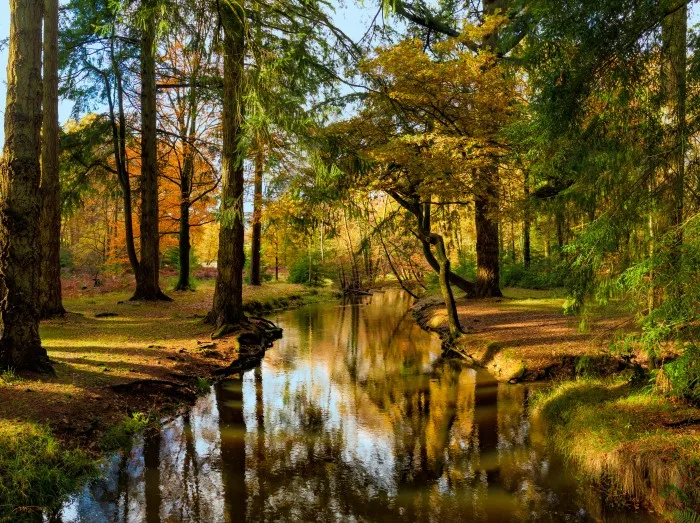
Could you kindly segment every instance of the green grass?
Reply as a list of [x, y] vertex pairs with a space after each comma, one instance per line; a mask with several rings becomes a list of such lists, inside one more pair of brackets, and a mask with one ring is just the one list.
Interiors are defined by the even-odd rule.
[[561, 383], [535, 397], [532, 408], [534, 416], [541, 416], [550, 426], [555, 444], [562, 453], [577, 465], [582, 475], [630, 498], [644, 499], [657, 510], [668, 513], [678, 510], [700, 510], [700, 435], [691, 428], [675, 427], [669, 424], [698, 419], [700, 411], [692, 407], [674, 403], [665, 397], [618, 378], [614, 380], [586, 379]]
[[17, 422], [0, 424], [0, 521], [21, 521], [27, 519], [36, 519], [38, 510], [56, 508], [86, 481], [97, 474], [98, 470], [97, 464], [86, 454], [80, 451], [65, 449], [53, 436], [48, 428], [32, 423]]
[[102, 436], [100, 440], [100, 449], [106, 453], [113, 452], [119, 450], [130, 450], [133, 440], [133, 436], [149, 428], [156, 428], [159, 424], [158, 417], [154, 414], [147, 414], [138, 412], [127, 417], [120, 423], [108, 429]]

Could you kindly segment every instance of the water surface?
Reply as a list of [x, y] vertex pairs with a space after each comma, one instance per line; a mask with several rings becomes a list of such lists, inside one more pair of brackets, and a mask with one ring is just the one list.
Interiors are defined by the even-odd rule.
[[275, 344], [259, 367], [218, 385], [182, 417], [166, 425], [158, 435], [136, 439], [131, 453], [113, 458], [106, 478], [88, 487], [67, 504], [58, 519], [66, 522], [385, 521], [639, 521], [647, 518], [639, 513], [605, 512], [598, 492], [580, 483], [548, 447], [545, 428], [532, 424], [525, 413], [532, 390], [522, 385], [499, 384], [485, 372], [442, 359], [439, 339], [419, 329], [409, 313], [410, 298], [396, 290], [345, 303], [321, 303], [271, 316], [284, 330], [284, 338]]

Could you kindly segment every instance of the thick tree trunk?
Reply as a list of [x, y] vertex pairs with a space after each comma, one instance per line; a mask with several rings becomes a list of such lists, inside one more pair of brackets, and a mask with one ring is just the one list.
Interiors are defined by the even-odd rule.
[[243, 194], [244, 190], [244, 159], [241, 141], [243, 137], [243, 96], [245, 45], [245, 15], [242, 4], [236, 9], [231, 3], [220, 3], [220, 12], [224, 28], [224, 73], [223, 112], [222, 116], [223, 138], [220, 217], [219, 249], [217, 265], [218, 271], [212, 310], [207, 318], [219, 332], [225, 327], [238, 325], [244, 318], [242, 297], [244, 254]]
[[41, 257], [40, 302], [40, 313], [42, 318], [64, 315], [65, 311], [62, 304], [60, 254], [61, 217], [60, 190], [58, 167], [58, 151], [59, 147], [58, 124], [58, 0], [44, 0], [44, 39], [43, 48], [44, 54], [42, 144], [40, 190], [42, 202], [40, 234]]
[[0, 367], [12, 367], [18, 369], [49, 370], [50, 366], [46, 351], [42, 348], [39, 333], [39, 307], [40, 261], [39, 230], [41, 207], [40, 191], [40, 162], [42, 111], [42, 18], [43, 2], [32, 0], [10, 0], [10, 31], [6, 105], [5, 114], [5, 141], [0, 169], [0, 318], [2, 322], [0, 337]]
[[488, 167], [481, 171], [480, 186], [475, 198], [476, 251], [477, 263], [476, 297], [501, 297], [500, 280], [498, 217], [499, 196], [497, 178], [495, 167]]
[[141, 196], [140, 236], [140, 260], [136, 274], [136, 291], [130, 300], [171, 300], [160, 291], [159, 282], [159, 268], [160, 264], [159, 247], [158, 178], [157, 161], [156, 108], [155, 46], [156, 16], [151, 0], [143, 0], [142, 5], [146, 18], [141, 38], [141, 127], [142, 125], [140, 190]]
[[262, 197], [263, 183], [264, 153], [261, 148], [263, 146], [259, 143], [259, 150], [256, 156], [255, 163], [254, 188], [254, 199], [252, 229], [251, 255], [250, 274], [250, 284], [257, 286], [261, 285], [261, 246], [262, 224]]

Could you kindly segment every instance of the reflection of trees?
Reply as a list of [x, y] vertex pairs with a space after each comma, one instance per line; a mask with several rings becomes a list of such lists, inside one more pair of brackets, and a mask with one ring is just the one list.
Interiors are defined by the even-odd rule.
[[226, 521], [244, 521], [246, 516], [246, 485], [245, 478], [246, 464], [245, 423], [243, 415], [243, 382], [240, 376], [229, 380], [215, 387], [219, 418], [220, 442], [220, 467], [223, 489], [223, 497], [226, 517]]
[[[160, 442], [136, 445], [132, 454], [123, 460], [111, 489], [82, 503], [99, 505], [101, 517], [83, 517], [83, 521], [144, 521], [147, 514], [160, 514], [165, 520], [202, 521], [244, 520], [323, 521], [343, 519], [396, 521], [521, 520], [544, 518], [578, 520], [576, 483], [533, 435], [525, 410], [527, 388], [498, 384], [486, 374], [454, 362], [439, 360], [440, 343], [424, 333], [404, 313], [410, 303], [398, 293], [376, 294], [373, 307], [357, 303], [339, 307], [321, 304], [282, 315], [285, 336], [254, 373], [222, 383], [211, 396], [200, 399], [189, 415], [169, 424], [159, 437]], [[579, 502], [599, 515], [600, 500], [588, 499]]]

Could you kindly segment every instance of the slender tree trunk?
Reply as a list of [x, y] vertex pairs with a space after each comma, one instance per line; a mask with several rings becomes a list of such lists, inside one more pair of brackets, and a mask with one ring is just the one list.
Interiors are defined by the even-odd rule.
[[217, 265], [218, 271], [212, 310], [208, 318], [218, 331], [214, 334], [221, 334], [241, 323], [244, 318], [242, 297], [244, 256], [243, 194], [244, 188], [244, 160], [242, 146], [243, 131], [242, 127], [244, 119], [243, 108], [245, 41], [245, 15], [242, 4], [235, 7], [230, 3], [221, 2], [220, 6], [224, 32], [224, 72], [223, 113], [222, 117], [223, 133], [222, 167], [219, 248]]
[[475, 197], [476, 252], [477, 262], [476, 297], [498, 297], [502, 296], [500, 288], [499, 241], [498, 222], [498, 211], [499, 199], [496, 166], [484, 168], [481, 172], [480, 187]]
[[251, 285], [257, 286], [261, 285], [261, 246], [262, 224], [262, 201], [264, 158], [264, 153], [261, 142], [259, 143], [255, 161], [254, 188], [254, 195], [251, 252], [250, 277], [250, 281]]
[[179, 223], [180, 227], [179, 236], [179, 272], [178, 281], [175, 290], [182, 291], [192, 290], [190, 279], [190, 252], [191, 248], [190, 237], [190, 223], [189, 218], [190, 204], [189, 195], [182, 190], [180, 208], [180, 219]]
[[[431, 249], [431, 245], [428, 239], [431, 232], [431, 223], [430, 216], [424, 216], [424, 213], [417, 198], [410, 202], [395, 192], [389, 192], [396, 202], [416, 217], [418, 231], [418, 235], [426, 261], [436, 273], [439, 273], [439, 263], [433, 254]], [[475, 284], [450, 271], [449, 276], [450, 283], [465, 292], [470, 297], [474, 297], [476, 290]]]
[[10, 31], [5, 118], [5, 141], [0, 169], [0, 318], [2, 325], [0, 336], [0, 367], [13, 367], [18, 369], [51, 370], [46, 351], [41, 345], [39, 333], [39, 308], [40, 260], [39, 231], [41, 207], [40, 188], [40, 163], [42, 112], [42, 18], [43, 2], [32, 0], [10, 0]]
[[531, 249], [530, 226], [530, 218], [529, 197], [530, 193], [529, 180], [529, 174], [527, 170], [524, 171], [524, 182], [525, 208], [523, 226], [523, 264], [526, 269], [530, 267], [531, 261]]
[[159, 288], [159, 270], [160, 266], [159, 243], [160, 239], [159, 232], [157, 152], [156, 111], [155, 43], [156, 19], [153, 0], [143, 0], [142, 5], [146, 18], [141, 38], [141, 123], [142, 129], [140, 190], [141, 196], [140, 237], [140, 260], [136, 277], [136, 290], [131, 300], [170, 300]]
[[662, 208], [663, 232], [673, 229], [674, 239], [671, 255], [673, 264], [677, 265], [680, 258], [680, 247], [683, 241], [681, 225], [683, 221], [686, 148], [686, 132], [685, 127], [686, 111], [687, 27], [688, 11], [687, 4], [683, 3], [679, 8], [665, 18], [662, 25], [662, 70], [665, 110], [668, 123], [665, 136], [669, 153], [664, 179], [666, 186], [662, 194], [663, 202]]
[[442, 296], [447, 310], [448, 320], [448, 324], [451, 338], [456, 338], [463, 334], [459, 320], [454, 297], [449, 280], [450, 268], [450, 262], [446, 252], [443, 238], [440, 235], [432, 233], [429, 238], [430, 243], [436, 247], [437, 256], [440, 268], [439, 273], [439, 279]]
[[190, 144], [194, 136], [196, 119], [194, 106], [192, 108], [190, 130], [189, 134], [186, 138], [184, 146], [186, 152], [181, 173], [180, 181], [181, 201], [180, 199], [179, 264], [179, 275], [177, 284], [175, 290], [181, 291], [192, 290], [190, 279], [190, 253], [191, 249], [190, 234], [190, 211], [191, 203], [192, 181], [194, 174], [194, 152]]
[[58, 151], [59, 147], [58, 124], [58, 0], [44, 0], [44, 39], [43, 48], [44, 54], [42, 144], [41, 169], [41, 182], [40, 189], [42, 202], [40, 235], [41, 257], [40, 302], [40, 313], [42, 318], [64, 315], [65, 311], [62, 304], [60, 254], [61, 216], [60, 189], [58, 167]]

